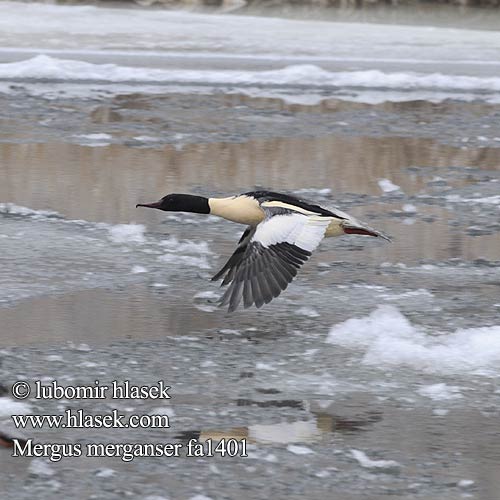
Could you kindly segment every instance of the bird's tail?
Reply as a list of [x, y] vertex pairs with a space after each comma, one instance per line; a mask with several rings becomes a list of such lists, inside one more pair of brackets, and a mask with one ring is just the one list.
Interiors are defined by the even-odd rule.
[[376, 230], [373, 228], [355, 219], [346, 219], [340, 224], [345, 234], [354, 234], [367, 235], [375, 237], [379, 237], [387, 241], [392, 242], [392, 238], [380, 231]]

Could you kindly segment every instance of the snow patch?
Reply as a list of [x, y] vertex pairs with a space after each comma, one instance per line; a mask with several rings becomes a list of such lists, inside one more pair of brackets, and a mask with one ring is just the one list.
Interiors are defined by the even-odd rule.
[[[440, 73], [422, 74], [411, 72], [385, 72], [378, 70], [348, 71], [331, 72], [313, 64], [293, 64], [281, 69], [264, 71], [226, 70], [200, 70], [164, 69], [120, 66], [115, 64], [97, 64], [76, 60], [58, 58], [42, 54], [22, 61], [0, 64], [0, 79], [52, 79], [61, 80], [121, 82], [161, 82], [182, 83], [248, 85], [255, 84], [290, 85], [328, 87], [354, 87], [384, 89], [461, 91], [485, 91], [494, 92], [500, 90], [500, 78], [453, 75], [448, 75]], [[108, 135], [106, 134], [88, 134], [92, 135]]]
[[473, 373], [484, 368], [498, 369], [500, 361], [500, 325], [460, 329], [453, 332], [434, 332], [431, 336], [422, 326], [415, 326], [394, 306], [382, 305], [367, 316], [360, 318], [352, 318], [331, 328], [326, 340], [327, 343], [364, 350], [362, 362], [368, 365], [408, 366], [414, 369], [434, 373]]

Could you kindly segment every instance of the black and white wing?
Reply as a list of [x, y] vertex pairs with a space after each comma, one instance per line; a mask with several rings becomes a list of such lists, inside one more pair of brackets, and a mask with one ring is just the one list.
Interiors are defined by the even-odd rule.
[[223, 278], [222, 285], [230, 284], [221, 300], [221, 306], [228, 305], [229, 312], [234, 311], [243, 299], [244, 308], [252, 306], [260, 307], [279, 295], [286, 288], [296, 275], [298, 270], [307, 260], [323, 238], [326, 230], [332, 219], [321, 215], [307, 215], [288, 208], [270, 207], [264, 203], [260, 205], [266, 213], [266, 218], [255, 227], [247, 227], [235, 251], [223, 268], [214, 276], [213, 280]]

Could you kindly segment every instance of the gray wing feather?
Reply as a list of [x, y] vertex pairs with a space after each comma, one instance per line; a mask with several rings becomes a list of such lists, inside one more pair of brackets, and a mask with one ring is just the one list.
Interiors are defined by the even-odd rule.
[[[248, 226], [243, 234], [235, 251], [220, 271], [211, 280], [222, 279], [222, 286], [230, 284], [220, 301], [221, 306], [228, 305], [228, 311], [233, 312], [243, 300], [244, 309], [254, 305], [259, 308], [281, 294], [295, 277], [299, 268], [310, 258], [311, 252], [286, 241], [278, 242], [265, 246], [258, 241], [253, 240], [257, 227]], [[293, 211], [282, 207], [263, 207], [267, 217], [261, 224], [272, 217], [278, 215], [297, 214]]]
[[265, 247], [255, 241], [248, 244], [242, 256], [234, 267], [228, 271], [233, 277], [230, 285], [221, 300], [221, 306], [229, 305], [229, 312], [234, 311], [242, 301], [245, 308], [254, 305], [258, 308], [269, 302], [287, 288], [289, 284], [297, 274], [297, 270], [309, 257], [311, 253], [285, 242]]
[[234, 277], [234, 273], [237, 268], [238, 263], [241, 261], [248, 243], [255, 232], [256, 227], [248, 226], [245, 230], [240, 239], [237, 248], [222, 268], [212, 277], [212, 281], [216, 281], [224, 277], [222, 285], [225, 285], [232, 281]]

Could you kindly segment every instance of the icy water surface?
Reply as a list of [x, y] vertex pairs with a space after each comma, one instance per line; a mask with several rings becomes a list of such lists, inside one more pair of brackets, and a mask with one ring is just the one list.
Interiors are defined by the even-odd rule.
[[[19, 379], [53, 379], [69, 384], [128, 378], [137, 383], [152, 383], [161, 378], [173, 386], [173, 397], [164, 408], [171, 416], [171, 429], [58, 431], [30, 431], [40, 441], [89, 442], [186, 442], [192, 438], [248, 438], [249, 458], [162, 459], [138, 458], [134, 460], [66, 458], [57, 463], [1, 456], [6, 478], [25, 476], [27, 481], [21, 490], [3, 486], [12, 498], [69, 495], [64, 484], [77, 466], [81, 476], [70, 486], [76, 497], [83, 489], [103, 497], [101, 482], [106, 478], [105, 498], [167, 493], [169, 498], [189, 498], [201, 492], [212, 498], [262, 498], [271, 494], [283, 498], [325, 498], [334, 487], [346, 498], [358, 498], [369, 490], [372, 498], [455, 498], [465, 496], [488, 498], [498, 488], [494, 473], [500, 452], [496, 438], [500, 352], [498, 148], [480, 146], [477, 137], [455, 144], [456, 136], [441, 141], [427, 137], [425, 127], [414, 128], [415, 138], [366, 131], [363, 115], [374, 111], [368, 107], [329, 112], [320, 107], [289, 111], [287, 116], [310, 125], [306, 134], [261, 120], [276, 101], [248, 102], [244, 113], [230, 102], [223, 112], [241, 128], [238, 142], [216, 141], [219, 130], [210, 130], [205, 143], [168, 133], [152, 147], [147, 140], [128, 141], [137, 124], [126, 117], [103, 139], [101, 125], [88, 118], [64, 133], [62, 142], [36, 126], [31, 134], [44, 134], [48, 141], [30, 145], [11, 122], [10, 141], [0, 144], [2, 281], [0, 315], [4, 344], [2, 367], [4, 385]], [[153, 200], [168, 192], [232, 193], [265, 185], [340, 206], [394, 236], [392, 245], [359, 236], [325, 241], [284, 295], [265, 308], [229, 315], [215, 306], [220, 289], [208, 280], [231, 252], [242, 228], [210, 217], [135, 210], [135, 203]], [[118, 405], [113, 400], [98, 403], [29, 401], [29, 409], [37, 413], [57, 413], [71, 407], [106, 413]], [[339, 112], [350, 125], [328, 135], [323, 131], [323, 118]], [[158, 412], [158, 403], [129, 401], [118, 404], [123, 412]], [[416, 107], [396, 111], [398, 122], [391, 125], [407, 130]], [[145, 123], [153, 100], [134, 98], [115, 112], [123, 114], [131, 102], [142, 102], [141, 123]], [[254, 139], [244, 140], [245, 120], [254, 116]], [[182, 125], [199, 134], [205, 125], [194, 118]], [[175, 124], [176, 108], [168, 99], [162, 104]], [[470, 123], [464, 119], [456, 125], [464, 138]], [[273, 478], [258, 488], [250, 477]], [[204, 107], [218, 109], [218, 99], [206, 99]], [[282, 136], [264, 138], [273, 126]], [[451, 111], [459, 116], [468, 111], [459, 106]], [[60, 121], [57, 102], [49, 105]], [[285, 480], [292, 469], [295, 481]]]
[[[351, 25], [245, 18], [235, 18], [229, 44], [217, 34], [229, 24], [226, 17], [136, 10], [136, 20], [117, 21], [126, 11], [105, 8], [93, 25], [95, 7], [3, 4], [0, 106], [0, 431], [13, 435], [12, 413], [60, 414], [68, 409], [103, 415], [115, 408], [124, 414], [168, 415], [171, 428], [117, 429], [27, 429], [23, 434], [42, 443], [188, 443], [190, 439], [247, 439], [247, 458], [78, 458], [12, 458], [7, 448], [0, 455], [2, 499], [58, 498], [223, 499], [301, 498], [490, 499], [498, 497], [500, 360], [500, 116], [498, 97], [496, 32], [393, 26], [387, 43], [374, 24], [357, 39]], [[135, 208], [136, 203], [153, 201], [172, 191], [227, 196], [261, 187], [297, 194], [326, 206], [335, 205], [393, 236], [392, 244], [357, 235], [324, 241], [285, 293], [261, 310], [242, 310], [230, 316], [215, 305], [222, 290], [209, 280], [233, 250], [243, 228], [209, 216], [164, 213]], [[164, 382], [172, 387], [170, 400], [12, 400], [8, 393], [14, 381], [55, 380], [68, 386], [128, 380], [137, 385]], [[281, 28], [273, 46], [258, 36], [262, 24]], [[419, 56], [414, 75], [406, 64]], [[412, 42], [398, 44], [410, 32]]]

